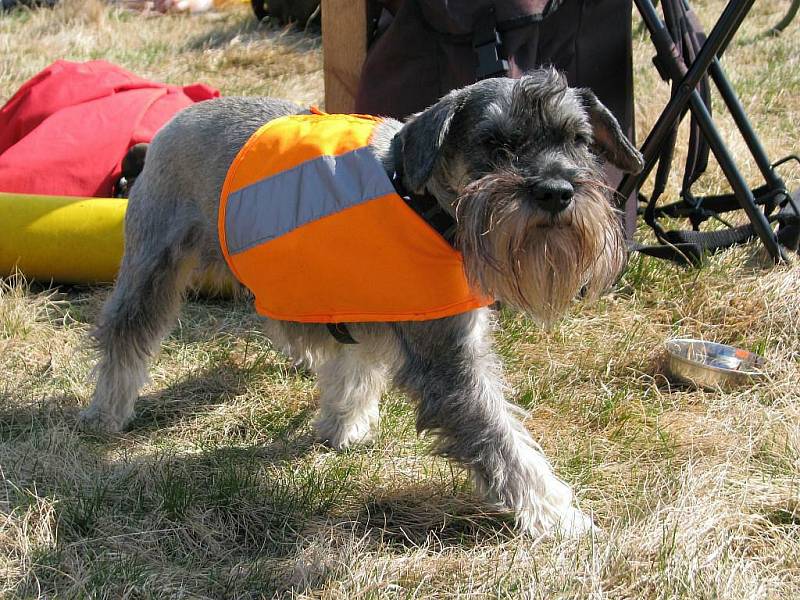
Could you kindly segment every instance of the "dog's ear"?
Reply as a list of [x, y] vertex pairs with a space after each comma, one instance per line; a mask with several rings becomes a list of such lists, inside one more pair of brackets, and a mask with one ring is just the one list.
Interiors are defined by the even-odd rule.
[[420, 191], [430, 178], [448, 134], [454, 116], [463, 102], [464, 91], [455, 90], [424, 111], [416, 114], [409, 118], [397, 135], [404, 179], [409, 188], [414, 191]]
[[599, 101], [594, 93], [589, 88], [581, 88], [576, 90], [581, 101], [588, 114], [593, 131], [595, 150], [606, 157], [613, 164], [624, 171], [635, 174], [641, 172], [644, 167], [644, 161], [642, 155], [624, 134], [618, 122], [611, 112]]

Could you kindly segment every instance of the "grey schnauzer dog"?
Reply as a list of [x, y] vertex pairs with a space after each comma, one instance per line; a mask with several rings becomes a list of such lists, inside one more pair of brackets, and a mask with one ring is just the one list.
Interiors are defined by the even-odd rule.
[[[456, 222], [455, 246], [463, 254], [466, 276], [476, 289], [547, 324], [561, 315], [578, 295], [592, 298], [616, 281], [627, 256], [618, 218], [603, 178], [602, 158], [631, 173], [642, 169], [642, 157], [625, 137], [616, 120], [589, 90], [568, 87], [563, 77], [553, 70], [538, 70], [518, 80], [490, 79], [452, 92], [405, 123], [386, 118], [376, 128], [369, 145], [389, 175], [399, 174], [407, 190], [431, 193]], [[556, 476], [540, 448], [519, 420], [522, 412], [507, 400], [509, 391], [490, 340], [493, 322], [490, 310], [485, 308], [446, 318], [415, 322], [359, 323], [348, 325], [358, 344], [339, 344], [322, 324], [263, 320], [269, 337], [292, 356], [304, 361], [318, 376], [321, 393], [316, 429], [320, 438], [336, 449], [369, 440], [378, 426], [380, 396], [390, 382], [407, 393], [417, 404], [417, 430], [431, 432], [435, 451], [467, 465], [484, 496], [514, 513], [519, 527], [536, 535], [554, 531], [577, 535], [593, 528], [592, 520], [574, 506], [572, 489]], [[254, 98], [225, 98], [196, 104], [180, 113], [152, 140], [142, 173], [132, 189], [125, 225], [125, 253], [117, 281], [93, 335], [101, 355], [92, 403], [81, 415], [82, 427], [110, 431], [121, 430], [131, 419], [138, 392], [147, 379], [148, 362], [176, 320], [186, 290], [196, 269], [213, 270], [232, 278], [221, 253], [217, 230], [218, 203], [227, 171], [238, 151], [264, 122], [304, 110], [286, 101]]]

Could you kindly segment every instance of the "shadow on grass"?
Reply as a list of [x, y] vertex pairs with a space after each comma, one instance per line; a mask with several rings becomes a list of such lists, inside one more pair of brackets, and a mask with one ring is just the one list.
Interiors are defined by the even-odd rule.
[[[311, 407], [297, 409], [278, 426], [267, 429], [264, 443], [228, 439], [223, 435], [213, 439], [147, 435], [185, 421], [190, 428], [193, 417], [245, 392], [255, 379], [284, 368], [276, 363], [241, 369], [227, 357], [198, 372], [186, 375], [166, 388], [140, 399], [137, 416], [126, 433], [108, 436], [79, 433], [73, 428], [80, 407], [76, 397], [58, 395], [15, 409], [7, 392], [0, 396], [0, 442], [35, 452], [48, 437], [47, 470], [35, 466], [35, 455], [4, 466], [2, 485], [12, 482], [15, 492], [9, 495], [9, 512], [19, 514], [36, 509], [38, 498], [46, 497], [54, 530], [53, 543], [32, 549], [29, 574], [19, 582], [16, 592], [22, 596], [40, 589], [48, 595], [122, 597], [135, 587], [143, 597], [160, 597], [161, 585], [178, 586], [200, 597], [256, 597], [304, 590], [312, 594], [348, 574], [341, 561], [355, 559], [344, 552], [353, 539], [361, 540], [365, 556], [389, 548], [399, 552], [419, 548], [432, 552], [455, 546], [470, 547], [510, 535], [510, 522], [501, 515], [482, 512], [471, 492], [463, 490], [463, 481], [393, 486], [387, 493], [373, 448], [334, 453], [315, 442], [307, 428]], [[330, 549], [336, 559], [311, 573], [296, 571], [308, 549], [320, 545]], [[80, 472], [70, 472], [54, 463], [63, 460]]]
[[261, 365], [257, 373], [255, 368], [243, 368], [227, 358], [199, 371], [189, 373], [166, 387], [142, 396], [137, 400], [134, 418], [127, 427], [127, 431], [138, 434], [167, 428], [175, 425], [186, 419], [194, 418], [198, 414], [225, 403], [244, 393], [255, 377], [264, 373], [264, 369], [270, 372], [278, 372], [281, 366], [271, 364]]
[[513, 519], [506, 514], [486, 512], [475, 496], [456, 493], [444, 493], [428, 483], [404, 487], [389, 494], [366, 494], [351, 511], [335, 510], [328, 515], [316, 515], [298, 537], [288, 560], [274, 561], [267, 569], [262, 559], [256, 559], [246, 570], [249, 576], [249, 583], [241, 591], [293, 596], [299, 594], [314, 597], [324, 593], [326, 588], [342, 589], [348, 586], [359, 587], [352, 579], [355, 573], [370, 569], [363, 561], [379, 555], [387, 558], [395, 555], [401, 562], [415, 553], [421, 562], [449, 549], [458, 548], [462, 551], [510, 540], [516, 537], [513, 527]]
[[[239, 366], [226, 356], [201, 370], [189, 373], [166, 387], [140, 397], [136, 403], [134, 418], [121, 434], [110, 435], [88, 432], [79, 434], [85, 439], [102, 446], [117, 444], [120, 437], [139, 436], [152, 433], [194, 420], [198, 416], [243, 394], [251, 387], [256, 379], [285, 377], [286, 364], [260, 361], [246, 367]], [[0, 442], [10, 442], [17, 438], [24, 439], [42, 431], [77, 427], [79, 413], [85, 406], [81, 400], [70, 394], [57, 394], [21, 404], [12, 390], [2, 390], [0, 394]], [[287, 434], [299, 429], [310, 417], [310, 408], [306, 408], [289, 418], [284, 418], [275, 428], [278, 433]], [[300, 377], [305, 374], [290, 367]]]
[[[370, 555], [388, 547], [400, 552], [422, 548], [427, 552], [437, 552], [454, 546], [471, 547], [512, 536], [509, 520], [500, 515], [481, 512], [474, 499], [435, 490], [435, 486], [415, 485], [387, 494], [362, 488], [355, 474], [362, 468], [357, 453], [328, 453], [302, 435], [261, 446], [210, 449], [199, 453], [173, 453], [166, 450], [142, 457], [128, 457], [103, 464], [79, 489], [66, 483], [52, 491], [57, 544], [37, 549], [27, 578], [19, 583], [18, 592], [23, 594], [39, 588], [44, 592], [74, 597], [93, 591], [113, 597], [124, 594], [129, 586], [175, 585], [177, 576], [182, 587], [202, 597], [256, 597], [260, 594], [315, 592], [333, 580], [347, 577], [353, 539], [359, 540], [358, 554]], [[321, 546], [329, 558], [312, 568], [303, 562], [307, 552]], [[202, 572], [202, 578], [183, 578], [187, 572]], [[316, 449], [318, 455], [309, 461], [301, 458]], [[80, 578], [64, 575], [79, 572]], [[149, 590], [157, 598], [157, 587]]]
[[424, 546], [434, 552], [453, 546], [469, 548], [492, 541], [497, 541], [498, 537], [515, 535], [513, 529], [513, 519], [506, 513], [492, 511], [480, 505], [477, 496], [465, 496], [453, 494], [443, 494], [431, 486], [419, 485], [412, 488], [402, 489], [391, 495], [369, 500], [351, 519], [360, 529], [364, 535], [378, 534], [380, 544], [401, 549], [410, 549]]
[[82, 407], [76, 397], [71, 395], [60, 395], [44, 398], [35, 402], [20, 405], [17, 399], [7, 392], [0, 392], [0, 443], [12, 443], [16, 440], [24, 440], [45, 431], [59, 428], [68, 427], [77, 422], [77, 417]]
[[[67, 597], [91, 595], [122, 597], [136, 587], [143, 597], [159, 597], [159, 592], [176, 586], [197, 597], [257, 597], [288, 593], [318, 593], [333, 581], [346, 581], [354, 562], [388, 549], [392, 554], [415, 550], [436, 553], [456, 546], [468, 548], [513, 538], [510, 519], [502, 515], [483, 512], [472, 492], [431, 483], [403, 485], [387, 493], [362, 477], [373, 466], [369, 450], [340, 453], [325, 450], [305, 434], [296, 432], [267, 444], [242, 447], [218, 447], [189, 452], [160, 448], [142, 456], [117, 453], [116, 458], [88, 465], [78, 484], [66, 473], [62, 482], [47, 482], [53, 504], [54, 544], [36, 548], [26, 577], [17, 584], [20, 595], [35, 591]], [[308, 563], [308, 553], [323, 552], [325, 560]]]

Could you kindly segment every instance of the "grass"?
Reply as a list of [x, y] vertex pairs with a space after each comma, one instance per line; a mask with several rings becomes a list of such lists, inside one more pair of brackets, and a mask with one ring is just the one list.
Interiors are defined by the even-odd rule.
[[[579, 541], [535, 540], [516, 535], [507, 516], [489, 512], [474, 495], [463, 469], [425, 454], [426, 440], [415, 436], [413, 410], [400, 394], [384, 397], [382, 431], [375, 445], [336, 454], [315, 443], [309, 424], [315, 409], [315, 381], [272, 350], [246, 305], [202, 298], [189, 303], [153, 366], [131, 429], [117, 436], [92, 436], [75, 430], [76, 413], [89, 400], [92, 357], [85, 340], [108, 289], [44, 287], [17, 277], [0, 282], [0, 594], [7, 598], [743, 598], [800, 597], [800, 272], [796, 266], [769, 268], [755, 245], [709, 258], [701, 268], [689, 271], [637, 255], [618, 288], [594, 306], [579, 306], [550, 333], [536, 329], [524, 316], [504, 312], [497, 342], [519, 403], [531, 411], [528, 426], [604, 531], [598, 538]], [[67, 1], [54, 11], [16, 12], [0, 16], [0, 101], [7, 99], [22, 82], [55, 59], [107, 58], [147, 77], [183, 84], [202, 79], [229, 94], [270, 94], [309, 103], [322, 101], [319, 39], [256, 25], [244, 6], [211, 16], [146, 18], [92, 2]], [[759, 36], [785, 9], [784, 3], [757, 3], [724, 62], [773, 158], [797, 150], [800, 115], [800, 40], [797, 23], [779, 38]], [[700, 336], [758, 351], [770, 360], [770, 380], [728, 394], [673, 387], [664, 375], [661, 343], [672, 335]], [[639, 132], [651, 125], [669, 94], [649, 63], [651, 51], [644, 39], [635, 39]], [[757, 176], [728, 120], [722, 119], [723, 131], [747, 175]], [[719, 0], [698, 3], [703, 22], [711, 23], [724, 4]], [[704, 191], [721, 191], [724, 181], [714, 167], [701, 182]], [[787, 166], [784, 175], [796, 188], [799, 172]]]

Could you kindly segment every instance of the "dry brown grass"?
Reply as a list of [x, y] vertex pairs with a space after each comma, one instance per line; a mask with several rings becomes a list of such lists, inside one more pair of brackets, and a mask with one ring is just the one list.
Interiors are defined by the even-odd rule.
[[[758, 250], [751, 246], [716, 256], [696, 271], [636, 257], [618, 290], [593, 307], [579, 307], [551, 333], [541, 332], [523, 317], [505, 313], [497, 341], [515, 388], [515, 400], [532, 410], [529, 426], [604, 531], [597, 539], [578, 542], [532, 540], [514, 535], [505, 516], [486, 513], [474, 497], [462, 471], [424, 453], [425, 441], [415, 438], [412, 409], [394, 393], [384, 399], [382, 435], [374, 446], [337, 455], [313, 443], [310, 433], [315, 383], [271, 350], [246, 306], [218, 301], [190, 301], [155, 364], [132, 428], [119, 436], [95, 437], [75, 431], [75, 415], [90, 393], [86, 335], [107, 289], [45, 288], [18, 278], [0, 283], [0, 596], [11, 598], [241, 598], [282, 596], [308, 598], [792, 598], [800, 596], [800, 277], [798, 267], [762, 268]], [[309, 103], [321, 101], [319, 41], [254, 25], [244, 8], [213, 17], [143, 17], [109, 10], [98, 2], [71, 2], [59, 9], [0, 17], [0, 99], [8, 98], [22, 81], [56, 58], [107, 58], [148, 77], [180, 83], [203, 79], [227, 93], [274, 94]], [[785, 3], [758, 3], [725, 61], [773, 157], [799, 147], [800, 46], [797, 23], [779, 39], [756, 36], [779, 17]], [[730, 393], [694, 391], [671, 386], [662, 372], [660, 344], [672, 335], [700, 336], [757, 350], [770, 359], [770, 381]], [[636, 40], [640, 132], [656, 117], [667, 93], [650, 66], [647, 43]], [[707, 24], [721, 10], [722, 0], [708, 0], [700, 8]], [[711, 191], [722, 187], [719, 173], [713, 170], [702, 184]], [[731, 135], [730, 143], [750, 176], [756, 173]], [[787, 178], [797, 185], [798, 171], [786, 170]]]

